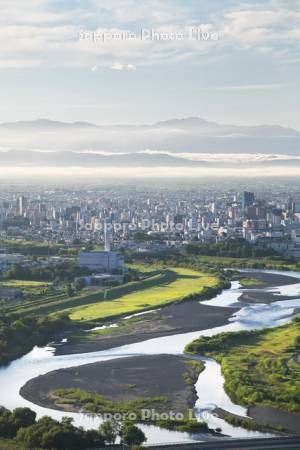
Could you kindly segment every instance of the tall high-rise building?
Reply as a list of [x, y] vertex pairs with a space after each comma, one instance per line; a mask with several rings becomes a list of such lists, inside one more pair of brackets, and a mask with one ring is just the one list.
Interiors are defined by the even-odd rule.
[[27, 205], [27, 200], [24, 196], [20, 196], [17, 201], [17, 210], [18, 214], [23, 215], [24, 215]]
[[242, 208], [244, 209], [248, 207], [253, 205], [255, 198], [255, 196], [253, 192], [244, 191], [241, 195], [241, 200]]
[[104, 235], [104, 248], [105, 252], [110, 252], [111, 248], [111, 232], [107, 230], [105, 230]]
[[106, 222], [104, 224], [104, 248], [105, 252], [110, 252], [111, 248], [112, 232], [110, 228]]

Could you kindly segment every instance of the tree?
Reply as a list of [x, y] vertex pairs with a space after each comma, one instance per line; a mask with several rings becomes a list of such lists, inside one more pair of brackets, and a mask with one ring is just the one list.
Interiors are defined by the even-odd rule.
[[74, 295], [74, 291], [71, 285], [72, 284], [67, 284], [66, 288], [66, 292], [69, 297], [72, 297]]
[[75, 287], [77, 291], [79, 291], [86, 287], [86, 280], [83, 278], [78, 278], [75, 282]]
[[104, 438], [100, 432], [96, 430], [87, 430], [85, 433], [86, 442], [86, 446], [89, 448], [96, 448], [103, 447], [105, 444], [105, 440]]
[[15, 433], [15, 427], [12, 421], [12, 415], [10, 411], [3, 407], [0, 407], [0, 437], [3, 438], [7, 438], [14, 437]]
[[51, 429], [47, 432], [43, 434], [42, 444], [42, 448], [48, 449], [63, 450], [80, 450], [85, 448], [85, 442], [84, 437], [81, 433], [77, 433], [73, 427], [64, 429], [62, 423], [61, 425]]
[[35, 424], [36, 418], [36, 413], [30, 409], [25, 407], [24, 408], [20, 407], [15, 409], [12, 414], [12, 419], [18, 428], [24, 427], [28, 427], [34, 424]]
[[140, 445], [146, 441], [147, 439], [143, 431], [132, 423], [127, 422], [125, 423], [124, 423], [122, 427], [121, 434], [122, 441], [126, 444], [131, 446], [136, 445]]
[[18, 443], [20, 443], [24, 448], [29, 449], [39, 448], [41, 444], [41, 438], [42, 436], [38, 428], [37, 429], [34, 425], [28, 428], [21, 428], [18, 430], [16, 438]]
[[121, 424], [117, 421], [113, 419], [104, 422], [100, 425], [99, 430], [100, 434], [102, 435], [104, 439], [107, 444], [114, 444], [117, 438], [121, 431]]

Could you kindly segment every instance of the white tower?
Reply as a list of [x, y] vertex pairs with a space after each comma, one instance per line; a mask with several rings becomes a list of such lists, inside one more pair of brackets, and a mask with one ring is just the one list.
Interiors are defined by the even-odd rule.
[[105, 252], [110, 252], [111, 248], [111, 234], [109, 230], [105, 229], [104, 234], [104, 248]]

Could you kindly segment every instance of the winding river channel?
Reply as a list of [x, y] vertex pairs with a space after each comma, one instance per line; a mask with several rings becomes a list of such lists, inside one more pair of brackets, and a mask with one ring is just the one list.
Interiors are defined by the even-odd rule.
[[[202, 303], [213, 306], [231, 306], [235, 308], [229, 323], [224, 326], [205, 330], [153, 339], [104, 351], [80, 354], [55, 356], [55, 349], [50, 346], [35, 348], [28, 354], [12, 362], [9, 366], [0, 368], [0, 404], [5, 407], [11, 409], [22, 406], [27, 406], [36, 411], [38, 417], [48, 415], [56, 419], [60, 419], [64, 416], [72, 417], [76, 425], [91, 428], [99, 427], [99, 419], [90, 415], [81, 413], [68, 413], [38, 406], [24, 399], [19, 393], [21, 387], [31, 379], [54, 370], [109, 360], [120, 357], [166, 354], [181, 355], [186, 344], [201, 336], [212, 336], [221, 332], [267, 328], [277, 326], [285, 323], [293, 317], [296, 308], [300, 308], [300, 273], [294, 272], [288, 272], [264, 271], [270, 273], [291, 276], [297, 278], [299, 282], [270, 289], [260, 289], [259, 291], [275, 292], [279, 295], [299, 297], [282, 301], [276, 301], [270, 304], [244, 304], [237, 301], [242, 293], [238, 282], [234, 281], [230, 289], [224, 291], [213, 299]], [[221, 373], [220, 366], [214, 360], [202, 358], [205, 362], [205, 370], [201, 373], [195, 386], [198, 398], [195, 408], [198, 417], [206, 420], [209, 426], [213, 428], [220, 427], [223, 433], [232, 437], [248, 437], [271, 436], [265, 433], [248, 431], [238, 427], [233, 427], [209, 412], [217, 406], [232, 413], [247, 417], [247, 409], [231, 402], [223, 388], [224, 380]], [[207, 435], [195, 436], [185, 433], [172, 432], [154, 427], [155, 426], [142, 426], [148, 438], [147, 444], [173, 442], [186, 442], [196, 440], [208, 440], [216, 438]], [[236, 312], [237, 307], [241, 308]]]

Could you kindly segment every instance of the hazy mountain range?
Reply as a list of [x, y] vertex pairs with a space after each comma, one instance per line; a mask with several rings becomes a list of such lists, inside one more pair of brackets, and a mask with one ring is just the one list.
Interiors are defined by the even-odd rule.
[[300, 132], [294, 129], [282, 127], [278, 125], [240, 126], [210, 122], [197, 117], [162, 121], [151, 125], [97, 125], [85, 122], [68, 123], [43, 119], [0, 124], [0, 166], [40, 167], [66, 167], [70, 166], [83, 167], [118, 167], [122, 168], [131, 167], [182, 167], [205, 168], [238, 166], [243, 167], [291, 167], [300, 166]]

